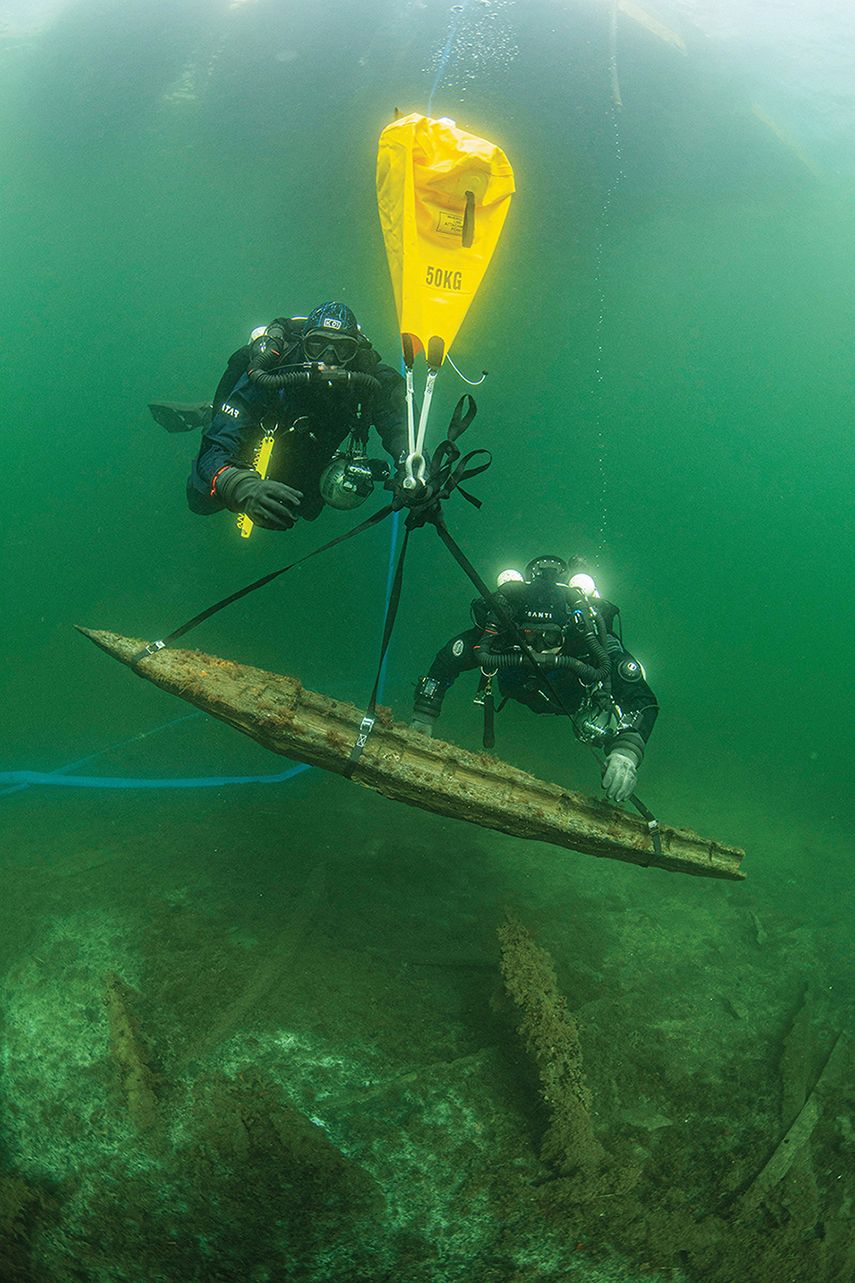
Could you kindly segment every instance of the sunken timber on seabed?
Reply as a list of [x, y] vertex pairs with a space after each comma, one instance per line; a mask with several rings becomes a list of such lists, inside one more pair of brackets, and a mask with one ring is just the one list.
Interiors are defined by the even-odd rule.
[[[382, 708], [351, 777], [353, 781], [397, 801], [510, 834], [597, 856], [694, 875], [740, 880], [743, 851], [689, 831], [660, 824], [660, 852], [655, 851], [648, 823], [640, 817], [534, 777], [494, 757], [426, 737], [392, 721], [389, 711]], [[298, 680], [195, 651], [163, 649], [134, 662], [147, 643], [106, 631], [79, 629], [99, 647], [133, 669], [139, 675], [246, 734], [273, 752], [345, 776], [362, 714], [355, 706], [306, 689]]]

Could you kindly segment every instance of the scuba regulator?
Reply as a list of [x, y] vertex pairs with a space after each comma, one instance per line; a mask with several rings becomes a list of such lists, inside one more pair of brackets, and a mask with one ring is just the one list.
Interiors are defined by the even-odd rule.
[[[269, 391], [299, 386], [310, 383], [345, 386], [363, 398], [371, 397], [379, 391], [379, 381], [369, 372], [338, 367], [329, 368], [312, 359], [304, 359], [302, 325], [303, 318], [277, 318], [252, 339], [247, 374], [251, 382]], [[356, 348], [371, 351], [369, 342], [360, 335]]]

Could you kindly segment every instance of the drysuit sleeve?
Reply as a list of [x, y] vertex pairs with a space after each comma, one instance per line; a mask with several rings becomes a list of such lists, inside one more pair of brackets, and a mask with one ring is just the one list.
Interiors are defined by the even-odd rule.
[[246, 454], [261, 414], [269, 400], [269, 395], [253, 384], [243, 374], [225, 400], [215, 407], [211, 425], [203, 435], [200, 449], [187, 482], [187, 501], [192, 511], [202, 515], [208, 515], [221, 510], [224, 505], [211, 491], [214, 477], [220, 469], [229, 464], [246, 465]]
[[375, 400], [372, 421], [380, 436], [386, 451], [396, 463], [401, 462], [407, 451], [406, 385], [403, 377], [391, 367], [381, 362], [373, 372], [380, 383], [380, 390]]
[[437, 654], [426, 677], [419, 678], [414, 703], [414, 713], [435, 717], [439, 714], [445, 694], [460, 674], [480, 666], [480, 652], [479, 645], [483, 634], [481, 629], [475, 627], [466, 630], [449, 640]]
[[608, 751], [629, 751], [640, 763], [659, 711], [656, 697], [647, 681], [640, 663], [624, 646], [621, 640], [612, 633], [607, 633], [607, 647], [611, 660], [611, 679], [612, 695], [621, 710], [626, 728], [619, 730], [608, 746]]

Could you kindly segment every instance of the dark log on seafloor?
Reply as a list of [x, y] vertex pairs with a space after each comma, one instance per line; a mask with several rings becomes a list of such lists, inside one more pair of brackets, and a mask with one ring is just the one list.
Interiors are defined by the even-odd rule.
[[[598, 856], [702, 876], [740, 880], [743, 851], [687, 830], [660, 825], [661, 855], [654, 852], [647, 823], [636, 815], [538, 779], [494, 757], [421, 735], [398, 723], [382, 708], [351, 779], [397, 801], [516, 836]], [[164, 649], [133, 664], [146, 642], [108, 632], [80, 628], [94, 643], [154, 684], [235, 727], [273, 752], [344, 776], [363, 713], [354, 706], [306, 689], [293, 677], [271, 673], [195, 651]]]

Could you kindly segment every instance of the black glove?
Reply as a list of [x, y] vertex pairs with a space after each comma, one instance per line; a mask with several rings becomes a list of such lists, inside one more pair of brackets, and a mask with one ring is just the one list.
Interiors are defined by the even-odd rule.
[[279, 482], [263, 478], [254, 470], [235, 467], [228, 467], [218, 475], [216, 483], [216, 494], [230, 511], [240, 514], [244, 513], [256, 524], [266, 529], [287, 530], [293, 526], [297, 518], [302, 492]]

